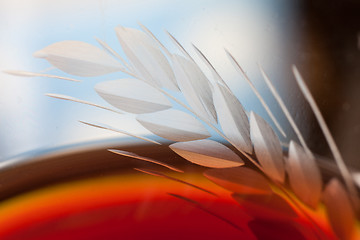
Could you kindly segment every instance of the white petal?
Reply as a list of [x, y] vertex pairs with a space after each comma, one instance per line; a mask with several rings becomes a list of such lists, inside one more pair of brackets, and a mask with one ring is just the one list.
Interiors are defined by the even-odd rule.
[[144, 161], [149, 162], [163, 166], [174, 171], [180, 172], [184, 172], [183, 171], [171, 165], [154, 159], [138, 155], [134, 153], [120, 150], [112, 149], [108, 149], [108, 151], [119, 155], [133, 158]]
[[210, 135], [203, 125], [193, 116], [181, 111], [172, 109], [162, 111], [153, 113], [145, 114], [138, 115], [136, 119], [146, 128], [150, 131], [159, 136], [169, 140], [176, 141], [188, 141], [202, 139], [210, 137]]
[[169, 36], [171, 40], [174, 44], [179, 50], [179, 51], [183, 53], [183, 55], [187, 57], [188, 59], [193, 60], [189, 53], [185, 50], [185, 49], [174, 36], [167, 31], [165, 29], [165, 33]]
[[207, 67], [208, 67], [212, 74], [215, 81], [222, 84], [224, 86], [228, 87], [224, 80], [222, 78], [216, 70], [215, 68], [206, 57], [194, 44], [193, 46], [195, 50], [195, 51], [200, 58]]
[[287, 162], [287, 170], [288, 172], [290, 185], [294, 192], [301, 200], [312, 208], [316, 208], [321, 196], [322, 188], [322, 181], [321, 177], [320, 172], [314, 158], [305, 152], [303, 148], [291, 140], [289, 148], [289, 156]]
[[248, 118], [241, 103], [239, 101], [232, 93], [223, 86], [218, 83], [214, 90], [214, 94], [213, 96], [215, 108], [218, 116], [218, 120], [225, 135], [232, 142], [230, 143], [240, 151], [243, 151], [248, 153], [252, 153], [252, 147], [250, 139], [250, 130]]
[[186, 59], [178, 55], [173, 55], [172, 59], [173, 61], [173, 67], [176, 78], [181, 91], [189, 104], [196, 113], [200, 116], [208, 120], [213, 123], [216, 123], [216, 113], [212, 98], [212, 92], [211, 87], [209, 81], [195, 62]]
[[84, 104], [96, 107], [110, 111], [117, 113], [123, 114], [122, 113], [122, 112], [111, 109], [94, 103], [87, 101], [79, 99], [73, 97], [60, 94], [47, 93], [45, 95], [50, 97], [59, 99], [66, 100], [70, 101]]
[[156, 44], [153, 40], [143, 32], [136, 29], [127, 28], [120, 26], [115, 28], [120, 43], [122, 47], [124, 52], [130, 61], [144, 80], [149, 82], [159, 87], [165, 87], [171, 90], [178, 90], [175, 80], [175, 78], [170, 65], [168, 61]]
[[157, 43], [157, 44], [165, 53], [168, 57], [171, 57], [172, 55], [169, 51], [156, 37], [149, 29], [142, 24], [138, 22], [139, 25], [144, 32]]
[[44, 58], [48, 61], [54, 66], [63, 71], [67, 73], [79, 76], [97, 76], [119, 71], [123, 70], [122, 69], [122, 65], [102, 50], [90, 44], [84, 42], [76, 41], [62, 41], [48, 46], [34, 54], [35, 57]]
[[123, 58], [113, 49], [104, 41], [101, 40], [97, 38], [95, 38], [98, 43], [102, 46], [102, 48], [114, 57], [118, 59], [122, 64], [128, 68], [129, 68], [129, 66]]
[[102, 129], [109, 130], [115, 132], [124, 134], [130, 136], [146, 141], [160, 145], [162, 145], [161, 144], [155, 141], [142, 136], [130, 133], [126, 131], [115, 128], [106, 124], [99, 123], [95, 122], [91, 122], [79, 121], [80, 122], [87, 125], [94, 127], [96, 127]]
[[[262, 97], [261, 95], [247, 75], [240, 65], [231, 53], [225, 49], [225, 51], [229, 59], [234, 67], [245, 79], [249, 85], [252, 90], [253, 91], [268, 114], [270, 118], [271, 118], [275, 125], [284, 137], [286, 137], [286, 135], [284, 131], [279, 123], [276, 119], [272, 112], [265, 101]], [[258, 64], [261, 70], [262, 70], [261, 66]]]
[[254, 170], [244, 167], [238, 167], [234, 168], [210, 169], [206, 171], [203, 175], [218, 185], [226, 189], [236, 193], [245, 194], [272, 194], [272, 191], [267, 179], [262, 175]]
[[296, 81], [302, 92], [304, 96], [308, 102], [315, 116], [322, 131], [327, 142], [334, 157], [336, 163], [347, 187], [347, 188], [351, 194], [352, 203], [359, 208], [358, 198], [359, 194], [353, 181], [350, 171], [346, 165], [342, 156], [327, 125], [321, 113], [319, 108], [305, 83], [305, 82], [297, 69], [295, 65], [293, 65], [292, 68]]
[[171, 104], [167, 98], [157, 89], [142, 81], [135, 79], [121, 79], [109, 81], [101, 82], [95, 86], [95, 91], [105, 100], [112, 105], [124, 111], [137, 114], [154, 112], [163, 110], [171, 108]]
[[336, 179], [332, 179], [327, 185], [324, 191], [323, 196], [323, 200], [326, 207], [328, 218], [336, 235], [341, 239], [354, 239], [350, 237], [353, 235], [356, 222], [355, 213], [354, 209], [352, 207], [351, 202], [347, 193], [342, 184]]
[[70, 81], [76, 82], [80, 82], [80, 80], [59, 76], [47, 74], [39, 73], [30, 72], [24, 71], [10, 70], [6, 70], [2, 72], [16, 76], [27, 77], [40, 77], [53, 78]]
[[175, 143], [170, 145], [170, 148], [179, 155], [191, 162], [202, 166], [214, 168], [224, 168], [235, 167], [243, 165], [244, 163], [239, 156], [230, 149], [224, 145], [215, 141], [204, 139], [206, 140], [201, 140], [185, 142], [181, 142]]
[[284, 163], [282, 151], [281, 144], [277, 136], [273, 130], [267, 122], [255, 113], [251, 112], [250, 115], [250, 127], [251, 139], [254, 145], [254, 149], [257, 159], [263, 168], [266, 174], [275, 180], [280, 182], [284, 182], [285, 174]]

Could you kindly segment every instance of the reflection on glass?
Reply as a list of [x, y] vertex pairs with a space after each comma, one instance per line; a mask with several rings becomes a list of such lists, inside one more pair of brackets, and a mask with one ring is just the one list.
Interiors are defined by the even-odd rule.
[[[337, 164], [317, 156], [313, 152], [324, 154], [322, 143], [314, 147], [313, 140], [321, 139], [312, 131], [314, 122], [303, 103], [296, 100], [297, 94], [291, 97], [295, 83], [283, 82], [284, 89], [272, 86], [270, 79], [285, 79], [288, 71], [284, 66], [289, 67], [316, 116], [317, 112], [298, 69], [282, 63], [293, 59], [296, 54], [290, 49], [300, 42], [290, 24], [281, 22], [287, 19], [298, 21], [292, 5], [285, 9], [266, 4], [228, 1], [229, 5], [211, 3], [202, 14], [195, 6], [185, 22], [170, 24], [171, 37], [174, 43], [168, 52], [146, 28], [140, 26], [149, 36], [138, 30], [119, 26], [114, 28], [123, 51], [110, 49], [116, 41], [103, 32], [101, 41], [95, 39], [105, 50], [75, 39], [85, 37], [74, 33], [74, 20], [70, 26], [63, 20], [60, 26], [69, 26], [69, 37], [43, 44], [34, 55], [52, 64], [50, 68], [44, 64], [38, 72], [53, 81], [51, 74], [84, 80], [80, 92], [74, 85], [52, 84], [45, 87], [77, 98], [51, 93], [46, 95], [92, 105], [100, 109], [76, 111], [73, 105], [44, 105], [46, 110], [33, 119], [42, 130], [29, 126], [28, 131], [36, 130], [37, 136], [12, 134], [26, 144], [18, 144], [4, 153], [5, 158], [28, 149], [50, 148], [64, 144], [104, 139], [115, 136], [106, 133], [102, 135], [65, 124], [64, 119], [89, 118], [80, 122], [90, 126], [128, 135], [154, 144], [150, 151], [163, 154], [166, 158], [150, 158], [147, 145], [133, 145], [126, 141], [119, 147], [138, 146], [137, 151], [109, 150], [125, 159], [131, 158], [160, 165], [179, 172], [186, 168], [185, 174], [154, 170], [133, 165], [112, 167], [113, 162], [108, 165], [100, 161], [109, 157], [88, 155], [91, 151], [102, 148], [80, 147], [41, 155], [37, 157], [20, 157], [2, 162], [3, 199], [9, 198], [0, 206], [3, 216], [7, 215], [3, 233], [4, 238], [53, 239], [55, 235], [69, 238], [79, 236], [95, 239], [122, 234], [136, 238], [156, 235], [160, 238], [168, 238], [173, 231], [181, 229], [184, 236], [234, 237], [288, 239], [357, 239], [356, 216], [359, 201], [355, 178], [344, 163], [319, 116], [317, 118]], [[295, 121], [301, 122], [299, 130], [274, 89], [287, 92], [291, 108], [301, 105], [295, 116]], [[177, 143], [162, 143], [183, 158], [179, 167], [170, 166], [171, 151], [156, 147], [161, 143], [150, 133]], [[263, 100], [273, 108], [274, 104], [259, 86], [258, 80], [263, 78], [280, 107], [267, 111]], [[190, 55], [178, 43], [173, 36], [182, 34], [194, 39], [195, 47], [183, 45]], [[101, 23], [106, 26], [106, 8], [110, 2], [97, 2], [101, 13]], [[110, 105], [132, 114], [120, 115], [106, 111]], [[254, 86], [245, 81], [239, 82], [235, 69], [246, 79], [253, 79]], [[18, 193], [52, 184], [54, 185], [16, 197]], [[145, 21], [148, 28], [156, 28], [162, 21]], [[12, 117], [15, 102], [11, 101], [5, 106]], [[140, 11], [133, 3], [123, 3], [130, 11]], [[126, 173], [129, 167], [151, 176]], [[209, 230], [204, 226], [215, 220], [218, 228]], [[33, 73], [8, 71], [11, 75], [34, 75]], [[32, 174], [15, 180], [14, 176], [20, 172]], [[96, 91], [105, 101], [99, 100], [91, 90], [94, 85]], [[139, 80], [115, 80], [129, 75]], [[87, 14], [91, 13], [74, 4], [74, 9]], [[177, 189], [166, 184], [171, 181], [182, 186]], [[225, 44], [228, 52], [215, 48], [220, 44]], [[121, 63], [114, 58], [125, 58], [128, 63]], [[66, 179], [69, 183], [57, 185], [57, 181]], [[192, 228], [199, 221], [207, 224]], [[20, 10], [14, 5], [8, 3], [7, 7]], [[33, 215], [32, 210], [40, 213], [33, 217], [23, 218]], [[240, 9], [245, 12], [241, 17], [237, 14]], [[29, 204], [30, 208], [22, 209], [23, 204]], [[184, 158], [197, 166], [186, 164]], [[296, 41], [292, 45], [283, 39]], [[134, 232], [139, 225], [143, 231]], [[185, 17], [180, 8], [176, 12]], [[158, 229], [158, 224], [169, 230]], [[84, 161], [84, 156], [90, 157], [90, 161]], [[59, 129], [49, 131], [55, 125]], [[315, 6], [304, 4], [304, 8]], [[92, 121], [99, 120], [107, 124]]]

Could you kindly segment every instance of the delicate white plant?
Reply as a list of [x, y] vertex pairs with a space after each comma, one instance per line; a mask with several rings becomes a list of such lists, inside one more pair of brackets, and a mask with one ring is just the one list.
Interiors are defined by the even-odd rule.
[[[60, 94], [46, 94], [51, 97], [90, 105], [118, 113], [127, 113], [137, 114], [136, 120], [151, 132], [163, 138], [176, 142], [169, 145], [170, 149], [185, 159], [195, 164], [209, 168], [204, 173], [205, 177], [222, 187], [231, 191], [233, 198], [252, 213], [251, 208], [262, 206], [271, 216], [289, 220], [297, 218], [299, 214], [305, 216], [314, 227], [317, 240], [326, 238], [307, 208], [317, 210], [323, 203], [334, 232], [341, 239], [350, 239], [354, 235], [356, 220], [355, 214], [359, 207], [359, 200], [354, 180], [345, 164], [323, 119], [297, 68], [293, 66], [293, 72], [297, 82], [314, 112], [328, 142], [340, 171], [342, 179], [333, 179], [325, 186], [315, 157], [309, 148], [284, 103], [261, 66], [259, 68], [266, 83], [275, 97], [298, 137], [300, 145], [293, 140], [289, 140], [289, 151], [283, 151], [279, 138], [269, 124], [260, 116], [253, 112], [246, 112], [239, 100], [201, 51], [195, 47], [196, 52], [213, 75], [209, 80], [194, 60], [173, 36], [167, 33], [183, 55], [170, 53], [146, 27], [140, 25], [143, 31], [120, 26], [115, 29], [119, 41], [128, 61], [126, 61], [103, 41], [97, 40], [102, 49], [86, 43], [77, 41], [66, 41], [55, 43], [35, 53], [35, 57], [43, 58], [60, 70], [76, 76], [98, 76], [114, 72], [122, 72], [128, 74], [131, 78], [101, 82], [95, 86], [95, 91], [115, 109]], [[262, 104], [280, 134], [287, 136], [270, 109], [234, 57], [226, 51], [231, 63], [244, 77]], [[183, 172], [182, 170], [163, 162], [133, 153], [114, 149], [108, 149], [113, 153], [157, 164], [177, 172]], [[102, 123], [82, 122], [91, 126], [122, 133], [155, 144], [160, 144], [154, 140], [123, 131]], [[10, 74], [28, 77], [38, 76], [73, 81], [79, 80], [46, 74], [20, 71], [6, 71]], [[214, 195], [211, 191], [159, 172], [143, 169], [136, 169], [145, 173], [178, 181]], [[204, 124], [213, 129], [224, 139], [220, 142], [208, 138], [211, 136]], [[201, 204], [180, 195], [171, 194], [203, 209]], [[172, 91], [178, 91], [185, 97], [186, 103], [175, 97]], [[172, 103], [179, 105], [183, 110], [174, 109]], [[213, 214], [226, 222], [223, 217]]]

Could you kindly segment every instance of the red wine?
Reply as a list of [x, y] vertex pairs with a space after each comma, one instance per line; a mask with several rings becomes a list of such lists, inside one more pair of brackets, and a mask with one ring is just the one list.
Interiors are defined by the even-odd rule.
[[[291, 210], [296, 217], [287, 218], [288, 209], [278, 205], [278, 200], [249, 197], [236, 202], [236, 197], [232, 198], [232, 193], [214, 184], [201, 174], [201, 168], [186, 164], [165, 148], [157, 148], [146, 146], [130, 146], [132, 151], [164, 161], [171, 161], [188, 173], [172, 173], [151, 164], [116, 156], [103, 149], [99, 150], [76, 151], [69, 154], [52, 155], [22, 164], [16, 164], [0, 173], [4, 182], [0, 205], [0, 239], [5, 240], [20, 239], [24, 240], [71, 239], [200, 239], [317, 239], [319, 236], [326, 239], [336, 239], [331, 231], [324, 214], [323, 209], [311, 215], [314, 223], [295, 210]], [[168, 179], [144, 174], [133, 170], [134, 167], [144, 167], [161, 171], [172, 177], [195, 185], [201, 189]], [[285, 200], [280, 203], [295, 209], [292, 203]]]

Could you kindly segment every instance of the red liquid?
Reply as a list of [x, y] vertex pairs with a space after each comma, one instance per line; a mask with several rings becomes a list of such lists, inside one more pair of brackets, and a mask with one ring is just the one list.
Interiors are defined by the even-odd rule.
[[[79, 181], [59, 185], [25, 194], [19, 197], [0, 203], [0, 240], [33, 240], [82, 239], [86, 240], [99, 239], [259, 239], [313, 239], [314, 235], [311, 225], [301, 218], [297, 219], [296, 223], [291, 221], [272, 221], [272, 216], [267, 216], [262, 219], [254, 219], [245, 213], [244, 209], [230, 197], [230, 193], [220, 188], [198, 175], [184, 175], [187, 181], [192, 182], [215, 191], [220, 197], [215, 197], [209, 194], [190, 187], [161, 178], [142, 174], [110, 176]], [[167, 194], [168, 192], [187, 197], [201, 203], [201, 208], [181, 199], [176, 198]], [[334, 239], [328, 231], [323, 229], [325, 236], [329, 239]]]
[[137, 174], [135, 176], [106, 177], [56, 186], [28, 194], [0, 204], [1, 223], [0, 239], [6, 240], [15, 239], [114, 239], [188, 239], [196, 238], [217, 239], [223, 238], [228, 239], [238, 239], [244, 234], [240, 230], [183, 200], [169, 196], [166, 192], [171, 192], [190, 196], [208, 208], [214, 211], [220, 211], [230, 218], [236, 218], [239, 225], [244, 223], [250, 218], [241, 212], [230, 198], [218, 198], [183, 185], [159, 178]]

